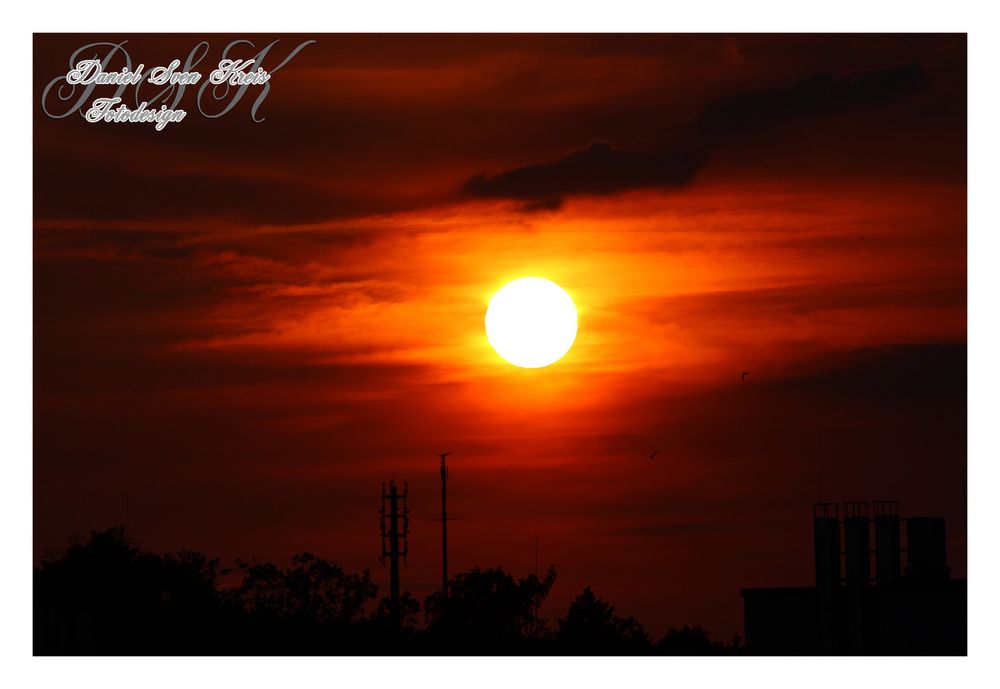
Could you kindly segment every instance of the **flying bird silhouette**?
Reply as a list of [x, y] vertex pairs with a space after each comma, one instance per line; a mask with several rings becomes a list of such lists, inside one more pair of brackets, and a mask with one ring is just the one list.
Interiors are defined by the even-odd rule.
[[658, 454], [659, 450], [657, 450], [648, 456], [652, 460], [656, 458], [654, 457]]
[[750, 374], [749, 373], [748, 371], [743, 371], [741, 374], [741, 381], [745, 381], [746, 376]]

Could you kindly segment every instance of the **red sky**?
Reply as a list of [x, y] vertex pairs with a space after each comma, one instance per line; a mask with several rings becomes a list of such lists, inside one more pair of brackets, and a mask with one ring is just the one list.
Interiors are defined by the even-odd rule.
[[[126, 39], [134, 61], [153, 66], [184, 57], [202, 36], [49, 36], [35, 38], [34, 205], [34, 526], [36, 558], [76, 534], [121, 522], [128, 491], [130, 532], [156, 551], [192, 547], [220, 556], [279, 560], [306, 549], [352, 568], [371, 567], [380, 581], [377, 505], [381, 480], [409, 480], [414, 520], [404, 585], [421, 598], [438, 585], [437, 452], [451, 449], [451, 568], [500, 565], [521, 576], [533, 570], [535, 528], [541, 565], [554, 564], [560, 575], [545, 614], [555, 617], [586, 584], [659, 636], [670, 626], [701, 623], [722, 639], [742, 629], [740, 587], [811, 583], [811, 502], [825, 500], [900, 499], [904, 514], [946, 516], [952, 570], [965, 574], [966, 336], [965, 38], [961, 36], [245, 36], [283, 56], [303, 39], [317, 40], [275, 74], [255, 124], [246, 101], [219, 119], [203, 118], [189, 94], [187, 119], [166, 128], [47, 118], [39, 105], [44, 85], [67, 70], [70, 53], [89, 41]], [[567, 288], [579, 308], [580, 335], [567, 357], [548, 369], [520, 370], [500, 360], [486, 342], [482, 320], [490, 295], [508, 280], [541, 275]], [[212, 61], [232, 37], [208, 36]]]

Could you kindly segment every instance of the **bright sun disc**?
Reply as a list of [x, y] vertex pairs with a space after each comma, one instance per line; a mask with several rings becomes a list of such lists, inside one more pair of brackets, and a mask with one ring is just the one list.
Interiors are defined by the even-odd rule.
[[558, 285], [544, 278], [526, 277], [508, 283], [492, 297], [485, 318], [486, 335], [492, 347], [504, 359], [510, 363], [523, 368], [538, 368], [550, 365], [565, 355], [574, 343], [577, 332], [577, 311], [570, 295]]

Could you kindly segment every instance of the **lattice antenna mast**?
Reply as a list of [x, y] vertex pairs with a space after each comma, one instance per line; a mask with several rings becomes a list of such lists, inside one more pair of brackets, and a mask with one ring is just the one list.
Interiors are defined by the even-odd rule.
[[390, 565], [390, 616], [394, 628], [399, 629], [401, 623], [400, 604], [400, 587], [399, 564], [400, 556], [406, 564], [408, 552], [409, 514], [408, 501], [408, 483], [404, 482], [401, 494], [394, 480], [387, 485], [383, 482], [379, 516], [381, 539], [381, 552], [380, 561], [383, 565], [388, 557]]

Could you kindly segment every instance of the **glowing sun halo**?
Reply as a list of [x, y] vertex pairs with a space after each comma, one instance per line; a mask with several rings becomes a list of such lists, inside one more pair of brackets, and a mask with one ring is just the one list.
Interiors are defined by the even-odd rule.
[[537, 277], [524, 277], [506, 284], [492, 297], [485, 316], [485, 325], [487, 338], [494, 350], [509, 363], [525, 368], [538, 368], [548, 366], [563, 357], [574, 343], [577, 332], [577, 311], [570, 295], [558, 285], [546, 279]]

